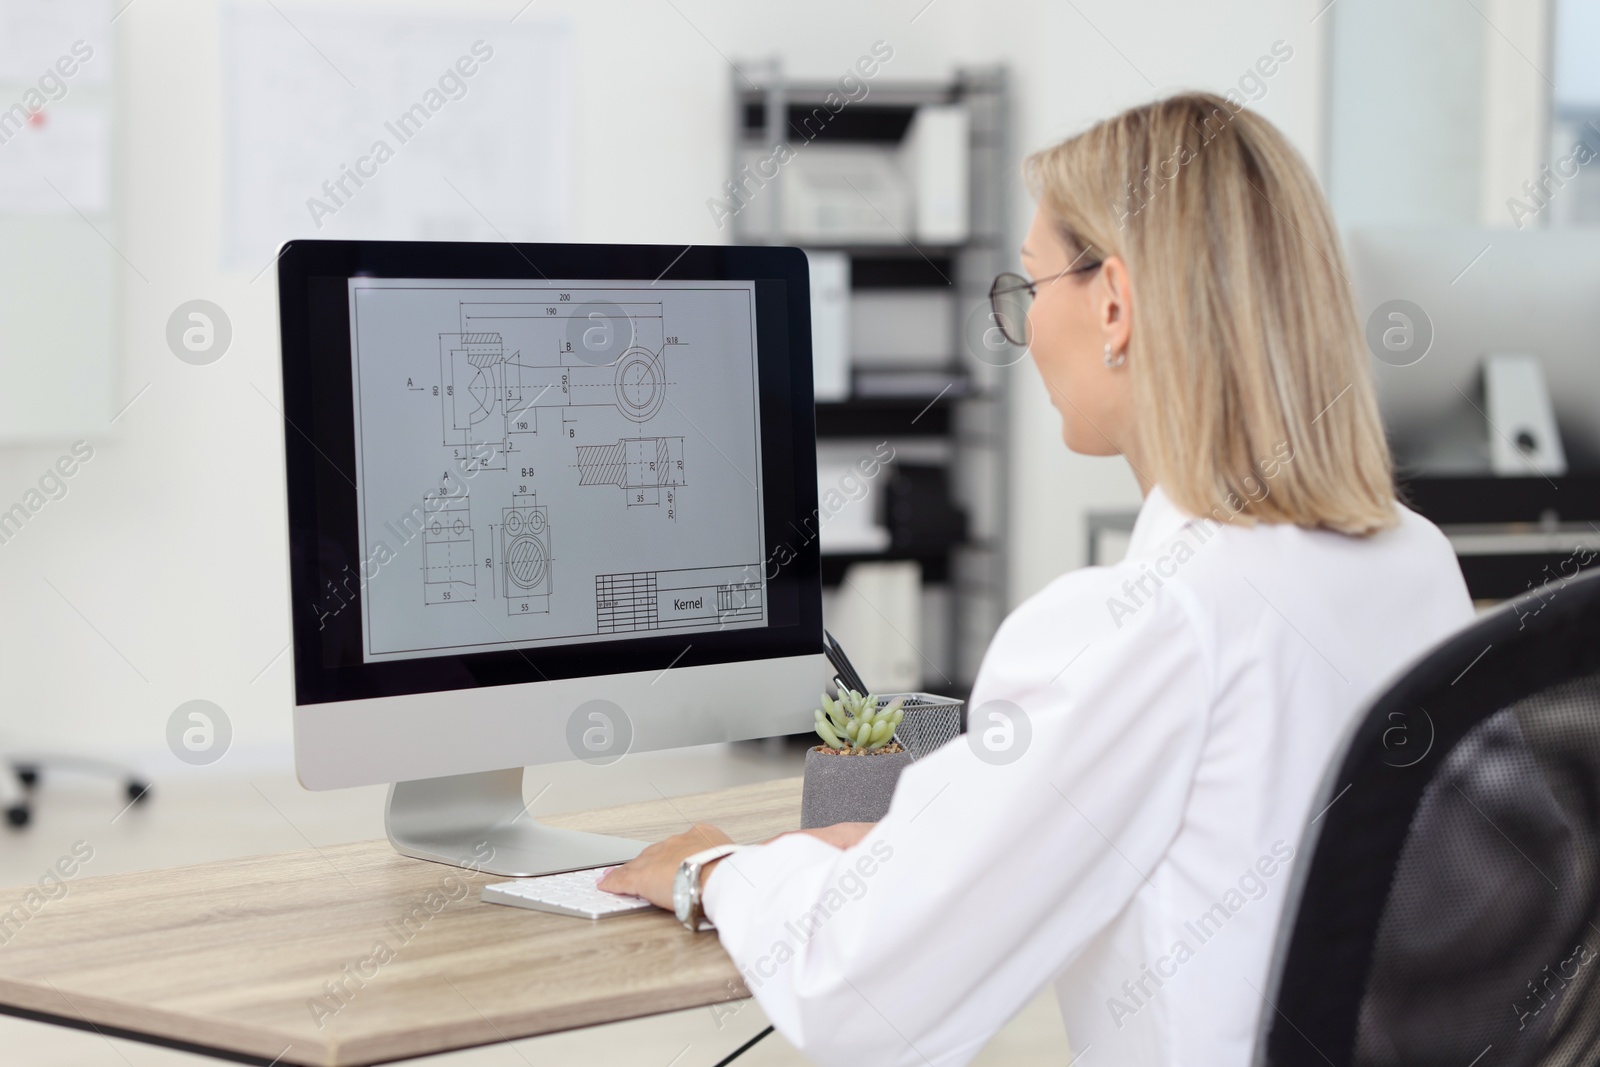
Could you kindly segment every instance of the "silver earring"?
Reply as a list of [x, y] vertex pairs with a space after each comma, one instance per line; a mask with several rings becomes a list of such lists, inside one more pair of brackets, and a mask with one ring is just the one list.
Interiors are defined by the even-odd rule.
[[1103, 361], [1105, 366], [1113, 368], [1121, 366], [1126, 360], [1126, 351], [1113, 354], [1111, 346], [1108, 342], [1104, 349]]

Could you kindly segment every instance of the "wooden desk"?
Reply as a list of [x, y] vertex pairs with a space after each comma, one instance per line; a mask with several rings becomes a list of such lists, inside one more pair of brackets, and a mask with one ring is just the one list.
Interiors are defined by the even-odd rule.
[[[43, 905], [0, 950], [0, 1012], [127, 1036], [250, 1063], [339, 1067], [379, 1063], [742, 998], [749, 992], [713, 934], [690, 935], [667, 912], [653, 911], [592, 922], [479, 902], [479, 887], [498, 878], [399, 856], [382, 840], [156, 871], [71, 880], [68, 894]], [[738, 841], [756, 840], [799, 827], [800, 779], [794, 779], [545, 819], [548, 824], [654, 840], [685, 829], [690, 821], [714, 821]], [[0, 900], [20, 900], [26, 888], [0, 893]]]

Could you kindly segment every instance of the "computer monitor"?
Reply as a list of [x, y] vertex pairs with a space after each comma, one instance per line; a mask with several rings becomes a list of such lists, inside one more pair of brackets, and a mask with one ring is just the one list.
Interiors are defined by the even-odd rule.
[[[1486, 355], [1525, 354], [1538, 357], [1571, 475], [1600, 475], [1600, 376], [1594, 372], [1600, 352], [1600, 235], [1588, 228], [1516, 230], [1459, 226], [1356, 229], [1345, 235], [1359, 316], [1371, 346], [1393, 325], [1401, 344], [1391, 353], [1377, 342], [1372, 366], [1385, 423], [1402, 468], [1413, 475], [1454, 477], [1490, 474], [1490, 435], [1497, 431], [1487, 424], [1482, 374]], [[1544, 484], [1537, 471], [1523, 474]]]
[[633, 752], [800, 732], [829, 673], [822, 648], [808, 275], [804, 253], [788, 248], [331, 241], [291, 241], [278, 259], [298, 777], [313, 790], [389, 781], [388, 836], [403, 854], [515, 876], [584, 868], [629, 859], [642, 843], [543, 827], [525, 813], [521, 776], [526, 765], [573, 759], [609, 762]]

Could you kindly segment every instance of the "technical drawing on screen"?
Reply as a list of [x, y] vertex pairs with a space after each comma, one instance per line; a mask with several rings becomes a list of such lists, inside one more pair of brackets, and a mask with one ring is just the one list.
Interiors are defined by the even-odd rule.
[[540, 647], [672, 631], [686, 633], [767, 625], [753, 282], [679, 282], [444, 280], [357, 277], [349, 281], [356, 443], [358, 528], [363, 549], [362, 648], [368, 662], [522, 647]]

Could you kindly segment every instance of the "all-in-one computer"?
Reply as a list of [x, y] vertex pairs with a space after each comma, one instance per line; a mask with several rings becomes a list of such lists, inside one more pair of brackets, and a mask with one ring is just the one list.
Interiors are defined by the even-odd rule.
[[313, 790], [389, 781], [389, 839], [404, 854], [516, 877], [594, 867], [631, 858], [643, 843], [541, 826], [524, 810], [522, 768], [568, 758], [607, 762], [635, 752], [803, 731], [828, 669], [822, 650], [808, 279], [804, 253], [784, 248], [291, 241], [278, 260], [298, 777]]

